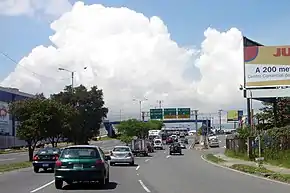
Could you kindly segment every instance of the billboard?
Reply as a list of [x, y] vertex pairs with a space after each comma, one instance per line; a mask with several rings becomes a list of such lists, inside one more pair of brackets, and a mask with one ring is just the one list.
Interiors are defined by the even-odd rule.
[[286, 86], [290, 86], [290, 46], [253, 46], [251, 47], [245, 47], [244, 50], [245, 74], [246, 88], [255, 87], [265, 87]]
[[243, 111], [241, 110], [231, 110], [227, 112], [227, 122], [238, 121], [242, 119], [243, 115]]

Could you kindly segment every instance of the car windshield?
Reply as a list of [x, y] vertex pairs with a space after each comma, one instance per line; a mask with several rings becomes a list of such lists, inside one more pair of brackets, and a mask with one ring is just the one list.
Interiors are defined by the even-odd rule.
[[64, 149], [61, 155], [61, 158], [74, 159], [79, 159], [96, 158], [100, 158], [100, 155], [97, 149], [93, 148], [67, 148], [65, 149]]
[[112, 150], [115, 152], [129, 152], [130, 151], [129, 147], [116, 147]]
[[40, 150], [39, 150], [37, 154], [39, 155], [44, 154], [58, 154], [60, 151], [60, 149], [56, 148], [45, 148]]

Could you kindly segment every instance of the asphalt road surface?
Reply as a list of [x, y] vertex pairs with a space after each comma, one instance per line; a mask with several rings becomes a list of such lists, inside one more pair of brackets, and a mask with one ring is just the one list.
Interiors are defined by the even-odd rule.
[[[3, 164], [15, 163], [20, 162], [28, 161], [28, 152], [22, 152], [18, 153], [14, 153], [4, 154], [0, 154], [0, 165]], [[94, 144], [102, 146], [105, 151], [107, 150], [111, 150], [114, 146], [119, 144], [121, 143], [117, 140], [108, 140], [104, 141], [92, 141], [91, 144]]]
[[110, 183], [106, 188], [100, 189], [98, 186], [86, 184], [82, 185], [65, 186], [63, 190], [55, 190], [54, 183], [53, 173], [33, 173], [32, 169], [27, 169], [16, 172], [12, 172], [0, 175], [0, 179], [1, 193], [11, 192], [16, 193], [56, 193], [61, 192], [90, 193], [94, 193], [98, 192], [103, 193], [146, 193], [150, 192], [155, 193], [219, 193], [243, 193], [247, 192], [254, 193], [271, 193], [275, 192], [284, 193], [289, 193], [289, 186], [268, 181], [227, 170], [210, 164], [203, 161], [200, 156], [202, 151], [191, 150], [187, 149], [182, 156], [176, 155], [169, 156], [167, 150], [162, 150], [152, 153], [152, 157], [136, 158], [136, 166], [116, 166], [110, 167]]

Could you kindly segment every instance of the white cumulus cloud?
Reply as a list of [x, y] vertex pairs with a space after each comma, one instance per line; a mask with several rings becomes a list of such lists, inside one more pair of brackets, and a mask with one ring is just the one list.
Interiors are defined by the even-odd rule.
[[72, 6], [68, 0], [1, 0], [0, 3], [0, 15], [16, 16], [21, 15], [26, 15], [33, 16], [38, 13], [48, 16], [58, 17], [64, 13], [70, 10]]
[[132, 100], [147, 98], [143, 105], [144, 110], [157, 106], [157, 100], [163, 100], [163, 107], [189, 107], [203, 111], [215, 111], [219, 108], [227, 109], [241, 107], [244, 101], [238, 87], [243, 81], [242, 48], [242, 36], [240, 31], [235, 27], [223, 33], [209, 27], [204, 33], [205, 39], [201, 45], [200, 50], [181, 47], [171, 39], [167, 27], [160, 18], [156, 17], [149, 18], [128, 8], [119, 8], [105, 7], [101, 5], [92, 5], [88, 6], [78, 1], [73, 7], [71, 11], [66, 13], [52, 23], [51, 27], [54, 33], [50, 38], [52, 45], [48, 47], [40, 46], [34, 48], [30, 54], [22, 59], [12, 73], [1, 82], [2, 86], [17, 87], [24, 91], [31, 93], [43, 92], [47, 94], [58, 92], [66, 85], [70, 84], [70, 73], [63, 71], [58, 71], [59, 67], [75, 71], [75, 85], [83, 84], [87, 86], [97, 85], [103, 89], [106, 103], [110, 110], [110, 117], [118, 116], [121, 108], [124, 115], [136, 115], [140, 106]]

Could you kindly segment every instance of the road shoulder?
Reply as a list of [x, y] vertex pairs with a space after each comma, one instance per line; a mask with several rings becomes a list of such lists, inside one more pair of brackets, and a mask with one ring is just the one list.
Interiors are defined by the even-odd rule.
[[246, 175], [266, 180], [273, 182], [282, 184], [290, 186], [290, 174], [287, 168], [280, 168], [279, 172], [277, 172], [278, 169], [276, 167], [275, 171], [269, 169], [271, 168], [275, 168], [275, 166], [271, 166], [266, 164], [265, 166], [258, 166], [257, 163], [243, 160], [241, 160], [230, 158], [224, 155], [223, 156], [211, 154], [204, 154], [206, 155], [201, 155], [201, 159], [208, 163], [216, 166], [219, 167]]

